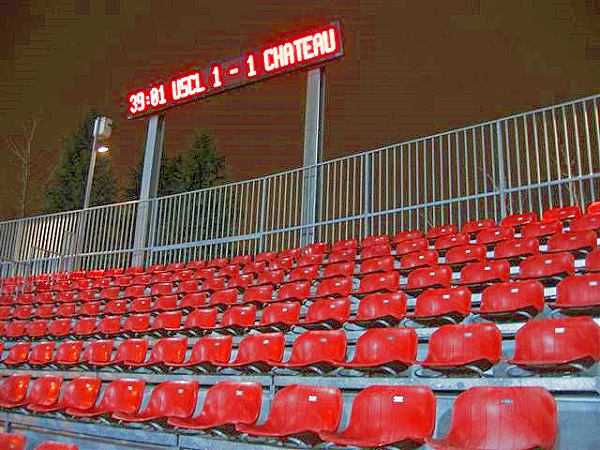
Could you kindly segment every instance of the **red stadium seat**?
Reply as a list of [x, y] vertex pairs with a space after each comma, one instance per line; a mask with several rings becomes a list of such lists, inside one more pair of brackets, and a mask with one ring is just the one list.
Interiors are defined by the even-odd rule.
[[459, 285], [467, 285], [472, 292], [481, 292], [487, 286], [500, 282], [507, 282], [510, 277], [510, 262], [503, 260], [493, 260], [488, 262], [478, 263], [472, 263], [465, 266], [461, 269]]
[[291, 269], [294, 263], [294, 259], [290, 257], [280, 257], [270, 262], [268, 266], [269, 270], [282, 270], [287, 271]]
[[148, 367], [157, 372], [165, 369], [172, 364], [175, 365], [183, 363], [185, 358], [188, 344], [187, 338], [162, 338], [155, 341], [148, 360], [138, 363], [132, 363], [132, 367]]
[[121, 334], [126, 337], [137, 337], [146, 334], [150, 331], [150, 326], [151, 314], [134, 314], [126, 317], [123, 323]]
[[423, 238], [423, 233], [419, 230], [411, 230], [405, 231], [398, 232], [392, 237], [391, 241], [394, 246], [402, 242], [417, 239]]
[[298, 267], [290, 271], [288, 275], [288, 281], [292, 282], [303, 281], [307, 281], [311, 282], [316, 279], [319, 275], [319, 266], [314, 266], [309, 266]]
[[495, 227], [484, 230], [479, 233], [476, 238], [476, 243], [480, 245], [485, 245], [488, 249], [492, 249], [499, 243], [503, 241], [509, 240], [514, 238], [514, 229], [510, 227], [503, 227]]
[[157, 298], [152, 307], [152, 311], [173, 311], [178, 309], [178, 300], [179, 298], [177, 294], [171, 294], [167, 295], [161, 296]]
[[74, 337], [81, 338], [91, 336], [95, 334], [96, 328], [96, 319], [93, 317], [85, 317], [75, 321], [73, 327], [73, 331], [72, 333]]
[[67, 318], [72, 317], [76, 315], [76, 309], [77, 305], [74, 303], [63, 303], [65, 304], [60, 304], [56, 309], [54, 316], [57, 317]]
[[217, 277], [215, 278], [210, 278], [205, 280], [202, 286], [201, 291], [212, 293], [212, 292], [225, 289], [226, 287], [227, 277]]
[[112, 415], [114, 419], [125, 422], [143, 422], [154, 421], [160, 423], [164, 423], [171, 418], [189, 418], [193, 415], [196, 405], [199, 388], [198, 382], [194, 381], [166, 381], [156, 386], [152, 391], [148, 403], [144, 409], [136, 413], [116, 412]]
[[43, 366], [48, 365], [51, 361], [53, 356], [55, 344], [54, 342], [40, 342], [33, 347], [29, 355], [28, 362], [29, 366]]
[[441, 266], [437, 267], [427, 267], [415, 269], [415, 270], [408, 274], [407, 284], [399, 287], [410, 294], [418, 294], [427, 289], [439, 287], [449, 287], [452, 281], [452, 269], [447, 266]]
[[188, 280], [184, 281], [179, 285], [177, 289], [177, 293], [182, 294], [190, 294], [197, 293], [199, 292], [201, 288], [200, 289], [199, 283], [197, 279], [191, 279], [193, 280]]
[[287, 258], [297, 259], [302, 253], [301, 249], [297, 248], [286, 248], [278, 254], [278, 259]]
[[14, 433], [0, 433], [0, 448], [11, 450], [25, 450], [26, 436]]
[[[152, 275], [150, 274], [141, 274], [136, 276], [132, 279], [130, 288], [142, 288], [145, 290], [147, 286], [149, 286], [152, 282]], [[132, 292], [140, 292], [136, 289], [132, 289]], [[141, 295], [139, 294], [132, 294], [135, 296]]]
[[458, 323], [470, 313], [471, 307], [471, 292], [465, 287], [457, 287], [455, 288], [447, 288], [429, 289], [418, 296], [414, 314], [411, 318], [420, 323], [437, 326], [442, 324], [453, 323]]
[[248, 273], [246, 274], [241, 274], [230, 278], [228, 284], [229, 289], [235, 288], [240, 289], [246, 288], [252, 286], [254, 283], [254, 273]]
[[193, 270], [184, 269], [184, 270], [174, 272], [171, 276], [170, 280], [168, 280], [176, 286], [181, 282], [191, 280], [194, 274]]
[[548, 239], [548, 237], [562, 230], [562, 224], [557, 221], [552, 222], [542, 222], [532, 223], [527, 225], [522, 228], [521, 233], [521, 237], [527, 239], [534, 238], [544, 242]]
[[482, 262], [486, 261], [487, 248], [483, 245], [475, 245], [467, 244], [469, 245], [457, 246], [452, 248], [447, 251], [445, 257], [445, 263], [453, 267], [453, 269], [459, 269], [467, 263], [478, 262]]
[[435, 250], [439, 253], [443, 255], [446, 251], [454, 247], [459, 246], [466, 245], [470, 243], [470, 238], [468, 234], [464, 233], [455, 233], [457, 234], [445, 235], [440, 237], [435, 240], [434, 246]]
[[345, 262], [355, 262], [357, 254], [357, 250], [355, 247], [351, 249], [339, 250], [333, 252], [329, 254], [327, 262], [330, 264]]
[[94, 406], [101, 388], [101, 382], [100, 378], [80, 377], [71, 380], [63, 389], [62, 396], [59, 401], [51, 405], [42, 406], [37, 404], [36, 409], [37, 412], [52, 412], [66, 410], [67, 408], [78, 409], [86, 409]]
[[151, 334], [157, 337], [168, 336], [178, 333], [181, 329], [181, 324], [183, 315], [183, 311], [167, 311], [159, 313], [155, 318], [150, 329], [152, 331]]
[[71, 318], [66, 318], [62, 319], [56, 319], [48, 323], [47, 330], [47, 334], [52, 337], [57, 338], [65, 337], [71, 335], [72, 326], [72, 322]]
[[266, 421], [261, 424], [238, 424], [236, 428], [238, 432], [256, 436], [271, 437], [287, 440], [296, 445], [313, 446], [320, 442], [319, 433], [336, 431], [341, 420], [342, 406], [342, 394], [338, 388], [330, 387], [292, 385], [283, 388], [276, 392], [272, 402], [270, 411]]
[[310, 295], [310, 282], [306, 281], [302, 281], [298, 282], [288, 283], [279, 287], [277, 294], [277, 301], [290, 300], [299, 300], [301, 301], [307, 299]]
[[27, 327], [28, 322], [24, 321], [13, 321], [8, 323], [7, 323], [3, 333], [3, 336], [8, 339], [16, 339], [24, 337], [26, 335]]
[[364, 261], [373, 258], [379, 258], [391, 255], [391, 247], [388, 241], [380, 244], [372, 245], [361, 249], [360, 255], [360, 259]]
[[[243, 265], [251, 262], [255, 259], [252, 255], [248, 255], [246, 254], [244, 255], [239, 255], [233, 256], [230, 260], [230, 264], [241, 265]], [[264, 259], [261, 257], [259, 257], [259, 255], [263, 255], [265, 254], [261, 254], [257, 255], [258, 261], [262, 261]]]
[[484, 318], [491, 320], [501, 321], [510, 320], [527, 320], [532, 318], [542, 311], [544, 307], [544, 288], [542, 284], [535, 280], [525, 280], [523, 281], [500, 283], [489, 286], [483, 290], [481, 297], [481, 303], [479, 311], [479, 315]]
[[261, 332], [280, 331], [286, 332], [299, 322], [301, 306], [300, 302], [279, 302], [269, 305], [264, 308], [258, 325], [253, 328]]
[[357, 250], [358, 248], [358, 241], [355, 239], [351, 239], [347, 240], [342, 240], [334, 242], [331, 246], [331, 252], [330, 254], [341, 251], [350, 250]]
[[591, 214], [600, 213], [600, 201], [596, 201], [591, 203], [588, 205], [588, 213]]
[[151, 312], [152, 308], [153, 301], [151, 297], [143, 297], [141, 298], [135, 298], [130, 302], [129, 307], [129, 312], [134, 313], [142, 313]]
[[395, 250], [397, 256], [403, 256], [415, 252], [421, 252], [425, 251], [429, 249], [429, 244], [427, 238], [419, 238], [415, 239], [403, 241], [396, 245]]
[[359, 287], [355, 292], [356, 294], [361, 295], [379, 292], [382, 293], [392, 293], [397, 292], [400, 286], [400, 274], [394, 271], [394, 272], [375, 273], [364, 276], [365, 277], [361, 279]]
[[172, 273], [168, 272], [162, 272], [158, 273], [152, 274], [151, 283], [155, 285], [156, 284], [170, 283], [171, 277], [172, 277]]
[[17, 342], [13, 344], [8, 352], [7, 357], [1, 362], [8, 367], [13, 366], [17, 366], [26, 363], [29, 353], [31, 346], [31, 342]]
[[345, 361], [346, 348], [347, 344], [345, 332], [342, 330], [319, 330], [315, 331], [308, 331], [299, 335], [293, 345], [291, 354], [288, 361], [275, 363], [276, 367], [291, 369], [301, 372], [307, 372], [321, 375], [336, 369], [339, 365]]
[[[376, 257], [369, 259], [365, 260], [361, 263], [360, 270], [360, 274], [366, 274], [378, 272], [387, 272], [395, 270], [395, 258], [391, 256], [383, 256], [381, 257]], [[353, 273], [354, 265], [351, 265], [352, 270], [345, 274], [339, 274], [342, 275], [352, 275]]]
[[[328, 244], [324, 242], [316, 242], [305, 246], [301, 250], [301, 255], [322, 255], [328, 252]], [[283, 252], [279, 254], [281, 255]]]
[[387, 327], [397, 325], [406, 314], [407, 306], [406, 295], [402, 292], [394, 293], [377, 293], [368, 295], [362, 298], [359, 303], [358, 310], [354, 319], [349, 322], [365, 327]]
[[124, 314], [128, 312], [129, 304], [129, 300], [125, 299], [117, 299], [109, 301], [105, 305], [103, 311], [103, 315], [115, 315]]
[[202, 269], [206, 267], [206, 262], [201, 260], [192, 260], [187, 263], [185, 267], [190, 270], [195, 270]]
[[261, 305], [273, 301], [273, 285], [269, 284], [263, 284], [265, 285], [255, 286], [251, 287], [245, 290], [242, 299], [242, 303], [246, 304], [251, 303], [258, 305]]
[[571, 232], [565, 233], [559, 232], [550, 237], [547, 242], [547, 253], [570, 252], [578, 256], [584, 255], [588, 252], [597, 248], [596, 239], [596, 231], [582, 231], [580, 232]]
[[600, 212], [593, 214], [589, 213], [577, 218], [572, 220], [569, 226], [570, 231], [573, 232], [592, 231], [600, 234]]
[[311, 304], [307, 311], [305, 319], [298, 324], [307, 329], [332, 329], [339, 328], [349, 320], [351, 303], [346, 296], [341, 298], [325, 298], [317, 300]]
[[9, 409], [20, 407], [26, 405], [26, 396], [31, 376], [29, 375], [12, 374], [5, 378], [0, 383], [0, 408]]
[[[0, 307], [0, 320], [6, 320], [12, 318], [13, 314], [13, 308], [10, 306], [4, 306]], [[37, 309], [36, 311], [36, 315], [34, 316], [38, 317], [37, 313]], [[46, 306], [51, 306], [49, 305], [43, 305]], [[40, 307], [36, 308], [39, 309], [39, 308]]]
[[32, 316], [33, 305], [20, 305], [16, 306], [13, 314], [13, 318], [16, 319], [23, 320], [27, 320], [31, 318]]
[[199, 373], [209, 373], [214, 372], [217, 367], [228, 363], [230, 359], [233, 341], [232, 336], [205, 336], [198, 339], [192, 349], [189, 360], [180, 363], [172, 362], [166, 362], [165, 365], [169, 367], [180, 368], [188, 368], [194, 372]]
[[26, 401], [28, 410], [41, 413], [49, 411], [58, 404], [63, 383], [63, 378], [55, 376], [43, 376], [32, 381]]
[[75, 444], [59, 442], [49, 441], [45, 441], [40, 444], [36, 446], [34, 450], [79, 450], [79, 447]]
[[[141, 338], [130, 338], [122, 342], [117, 349], [114, 359], [107, 364], [104, 365], [114, 365], [125, 368], [133, 368], [137, 367], [145, 362], [148, 348], [148, 340]], [[94, 365], [102, 365], [97, 362]]]
[[257, 275], [266, 270], [267, 266], [267, 261], [253, 261], [255, 262], [250, 262], [244, 265], [243, 270], [242, 268], [242, 273], [247, 274], [253, 274]]
[[237, 289], [226, 289], [218, 291], [212, 293], [209, 298], [209, 305], [221, 309], [225, 309], [226, 307], [237, 303], [238, 291]]
[[139, 411], [142, 401], [146, 385], [145, 380], [141, 379], [117, 379], [109, 383], [97, 405], [86, 405], [85, 409], [80, 407], [76, 408], [71, 407], [66, 409], [66, 413], [72, 416], [80, 418], [90, 418], [102, 416], [108, 417], [112, 414], [118, 413], [129, 414], [135, 414]]
[[114, 340], [96, 340], [88, 343], [81, 359], [81, 364], [85, 367], [94, 367], [107, 365], [111, 363], [111, 357], [114, 347]]
[[54, 365], [67, 367], [72, 366], [80, 364], [79, 363], [80, 356], [83, 350], [83, 341], [64, 341], [59, 344], [56, 350], [56, 352], [52, 361]]
[[355, 263], [346, 261], [347, 262], [340, 262], [326, 265], [323, 272], [322, 279], [326, 278], [352, 276], [354, 273], [355, 267]]
[[207, 297], [206, 293], [199, 292], [195, 293], [190, 293], [183, 296], [180, 301], [180, 308], [188, 311], [197, 308], [207, 306]]
[[428, 351], [426, 359], [420, 363], [422, 367], [452, 375], [477, 374], [481, 375], [499, 362], [502, 354], [502, 334], [493, 322], [452, 325], [443, 325], [432, 334], [429, 341]]
[[537, 214], [530, 212], [525, 212], [525, 213], [509, 215], [503, 218], [501, 222], [501, 226], [506, 227], [513, 227], [517, 232], [525, 225], [538, 222], [538, 218]]
[[391, 238], [386, 234], [379, 234], [375, 235], [370, 235], [361, 240], [360, 245], [361, 249], [364, 249], [368, 247], [375, 246], [383, 244], [389, 244]]
[[86, 302], [92, 301], [96, 299], [97, 290], [95, 289], [88, 289], [80, 291], [77, 297], [77, 301], [81, 303]]
[[270, 284], [276, 286], [284, 282], [285, 276], [285, 269], [275, 269], [273, 270], [269, 270], [265, 271], [258, 275], [256, 282], [256, 285]]
[[538, 279], [546, 285], [555, 285], [563, 278], [574, 273], [574, 257], [569, 253], [553, 253], [555, 254], [537, 255], [526, 258], [519, 266], [520, 270], [518, 278], [523, 279]]
[[156, 297], [158, 296], [171, 294], [173, 291], [173, 287], [171, 283], [169, 282], [162, 282], [155, 284], [151, 287], [150, 292], [150, 296]]
[[182, 262], [174, 262], [169, 264], [164, 267], [164, 271], [169, 272], [176, 272], [184, 270], [186, 264]]
[[486, 229], [494, 228], [496, 225], [495, 219], [491, 218], [484, 218], [484, 219], [469, 221], [463, 224], [461, 228], [461, 232], [466, 233], [470, 235], [474, 235], [478, 233], [483, 230], [488, 230]]
[[[270, 262], [277, 258], [277, 252], [271, 251], [265, 251], [267, 252], [262, 252], [255, 255], [253, 260], [258, 262], [263, 261]], [[233, 263], [233, 258], [232, 261]]]
[[121, 292], [121, 288], [117, 286], [115, 286], [111, 287], [105, 288], [101, 290], [98, 296], [99, 299], [106, 300], [114, 300], [118, 298], [119, 298]]
[[322, 440], [334, 443], [339, 446], [346, 446], [372, 448], [414, 448], [422, 446], [428, 438], [432, 436], [436, 418], [436, 400], [431, 388], [423, 386], [375, 386], [367, 387], [358, 393], [354, 399], [349, 423], [343, 431], [337, 432], [321, 432], [320, 436]]
[[562, 207], [557, 207], [544, 211], [542, 217], [542, 221], [546, 222], [559, 221], [568, 221], [577, 217], [581, 216], [582, 212], [579, 206], [566, 206]]
[[504, 259], [508, 260], [512, 263], [517, 263], [526, 257], [539, 254], [539, 243], [537, 239], [533, 238], [524, 238], [520, 239], [511, 239], [500, 242], [494, 247], [494, 259]]
[[314, 297], [314, 298], [333, 297], [346, 297], [351, 294], [352, 290], [352, 277], [338, 277], [322, 280], [318, 285]]
[[426, 238], [432, 241], [437, 239], [443, 236], [453, 235], [457, 233], [458, 229], [456, 225], [452, 224], [448, 224], [446, 225], [436, 226], [429, 229], [426, 234]]
[[207, 261], [206, 266], [208, 268], [220, 268], [228, 264], [230, 259], [226, 258], [214, 258]]
[[594, 365], [600, 358], [600, 328], [591, 317], [573, 317], [569, 318], [534, 320], [528, 322], [516, 332], [514, 357], [508, 363], [533, 372], [542, 373], [573, 373], [580, 372]]
[[353, 369], [371, 373], [384, 374], [394, 376], [410, 367], [415, 361], [417, 352], [418, 338], [415, 330], [407, 327], [394, 327], [390, 328], [381, 328], [369, 329], [358, 338], [354, 356], [351, 361], [338, 363], [338, 367]]
[[457, 397], [453, 407], [450, 429], [445, 438], [428, 440], [428, 444], [435, 449], [499, 449], [506, 450], [529, 449], [554, 449], [557, 432], [557, 409], [555, 400], [549, 392], [540, 387], [473, 387], [462, 393]]
[[278, 332], [276, 333], [262, 333], [249, 335], [240, 342], [235, 360], [232, 362], [222, 364], [222, 367], [234, 368], [255, 373], [269, 372], [272, 366], [280, 362], [283, 356], [285, 345], [285, 341], [283, 333]]
[[400, 267], [399, 271], [406, 274], [414, 269], [418, 268], [434, 266], [438, 265], [438, 260], [439, 256], [436, 250], [424, 250], [410, 253], [402, 256], [400, 263]]
[[318, 253], [320, 254], [309, 254], [303, 255], [298, 259], [296, 264], [297, 268], [306, 267], [319, 267], [323, 262], [324, 258], [324, 254]]
[[562, 280], [557, 286], [556, 301], [551, 306], [559, 310], [564, 314], [575, 315], [582, 314], [595, 316], [600, 314], [600, 273], [590, 273], [590, 274], [579, 276], [570, 276]]
[[218, 310], [215, 308], [209, 308], [205, 309], [197, 309], [187, 314], [183, 328], [179, 331], [185, 334], [195, 336], [204, 334], [206, 331], [215, 327], [217, 322]]
[[206, 280], [211, 279], [217, 276], [216, 274], [217, 272], [215, 268], [203, 268], [196, 271], [193, 277], [194, 280], [202, 280], [202, 281]]
[[251, 327], [255, 324], [257, 309], [256, 305], [252, 304], [248, 305], [233, 306], [227, 309], [223, 314], [219, 330], [220, 331], [232, 334], [242, 334], [247, 328]]
[[120, 275], [124, 274], [124, 269], [122, 268], [109, 268], [105, 270], [104, 275], [105, 278], [113, 278]]
[[219, 277], [222, 277], [231, 278], [240, 274], [240, 266], [237, 264], [230, 264], [223, 266], [219, 271]]
[[172, 427], [196, 430], [207, 430], [216, 435], [222, 437], [235, 433], [235, 426], [242, 424], [254, 424], [258, 419], [260, 412], [262, 400], [262, 388], [259, 383], [251, 382], [234, 382], [222, 381], [210, 387], [199, 414], [192, 418], [172, 418], [167, 421]]
[[161, 264], [152, 264], [154, 265], [150, 265], [146, 270], [146, 274], [147, 273], [151, 274], [158, 273], [165, 271], [165, 265]]

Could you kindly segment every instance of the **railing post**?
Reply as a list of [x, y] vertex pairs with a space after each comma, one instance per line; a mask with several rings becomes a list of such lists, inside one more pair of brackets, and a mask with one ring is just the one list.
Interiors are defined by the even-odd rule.
[[259, 229], [260, 235], [258, 248], [258, 252], [264, 252], [264, 237], [266, 221], [267, 192], [267, 183], [270, 178], [263, 178], [262, 181], [261, 194], [260, 219]]
[[505, 217], [507, 213], [506, 185], [505, 162], [502, 125], [499, 120], [496, 124], [497, 157], [499, 174], [499, 183], [498, 187], [500, 204], [500, 217]]
[[325, 81], [323, 68], [317, 68], [309, 71], [307, 80], [304, 141], [303, 170], [303, 180], [302, 203], [301, 222], [302, 228], [300, 234], [302, 247], [315, 241], [315, 226], [317, 215], [317, 195], [319, 191], [318, 164], [322, 159], [322, 153]]
[[364, 173], [363, 205], [364, 205], [363, 212], [365, 215], [363, 222], [363, 238], [371, 234], [372, 232], [372, 179], [372, 152], [364, 156]]

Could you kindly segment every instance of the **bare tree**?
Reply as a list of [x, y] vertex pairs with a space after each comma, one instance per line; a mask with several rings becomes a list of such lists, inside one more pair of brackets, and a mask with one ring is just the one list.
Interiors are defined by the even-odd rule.
[[30, 120], [24, 121], [22, 125], [23, 130], [22, 139], [17, 139], [21, 136], [10, 136], [4, 138], [8, 148], [17, 159], [21, 167], [21, 189], [19, 195], [19, 216], [24, 217], [28, 213], [29, 199], [29, 186], [31, 171], [31, 163], [32, 147], [39, 121], [38, 117], [32, 116]]

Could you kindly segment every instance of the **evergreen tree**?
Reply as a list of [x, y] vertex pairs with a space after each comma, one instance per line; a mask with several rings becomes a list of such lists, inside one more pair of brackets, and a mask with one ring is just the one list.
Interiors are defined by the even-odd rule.
[[[89, 116], [81, 125], [77, 131], [68, 136], [60, 156], [60, 160], [45, 191], [46, 211], [50, 213], [78, 209], [82, 208], [85, 194], [91, 151], [93, 126], [96, 114]], [[103, 155], [97, 155], [93, 184], [90, 201], [91, 206], [107, 204], [115, 202], [115, 183], [113, 170], [109, 159]]]

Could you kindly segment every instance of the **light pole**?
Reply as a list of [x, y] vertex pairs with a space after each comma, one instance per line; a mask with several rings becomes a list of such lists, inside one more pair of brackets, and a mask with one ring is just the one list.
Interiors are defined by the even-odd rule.
[[95, 120], [92, 135], [92, 143], [90, 161], [88, 172], [86, 189], [84, 198], [83, 209], [89, 208], [91, 194], [93, 182], [96, 160], [96, 153], [106, 153], [109, 148], [105, 145], [98, 146], [98, 141], [102, 141], [107, 139], [111, 136], [112, 128], [112, 120], [105, 117], [97, 117]]

